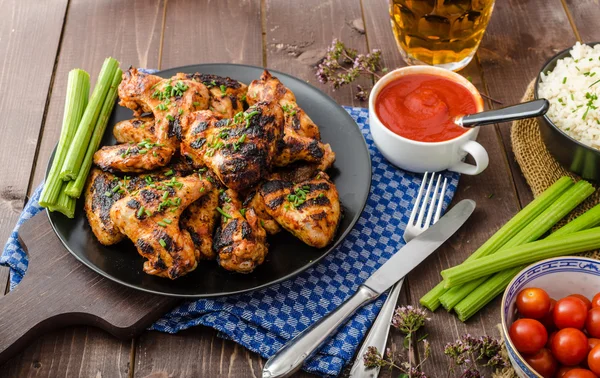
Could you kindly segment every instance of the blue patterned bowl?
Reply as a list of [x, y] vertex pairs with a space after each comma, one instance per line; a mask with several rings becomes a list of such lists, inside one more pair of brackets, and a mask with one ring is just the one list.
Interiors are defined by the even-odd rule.
[[516, 296], [523, 289], [529, 287], [538, 287], [544, 289], [553, 299], [559, 299], [575, 293], [579, 293], [591, 298], [600, 290], [600, 261], [587, 258], [572, 256], [574, 257], [561, 257], [544, 260], [531, 265], [519, 272], [509, 284], [504, 293], [501, 310], [502, 329], [509, 357], [512, 364], [518, 376], [524, 378], [542, 378], [542, 376], [536, 373], [525, 361], [515, 348], [508, 335], [508, 331], [513, 322], [517, 319]]

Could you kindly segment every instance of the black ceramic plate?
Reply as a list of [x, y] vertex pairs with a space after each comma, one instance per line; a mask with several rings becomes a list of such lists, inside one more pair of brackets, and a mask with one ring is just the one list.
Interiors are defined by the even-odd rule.
[[[79, 200], [74, 219], [70, 219], [59, 213], [49, 213], [49, 219], [56, 233], [68, 250], [78, 259], [93, 270], [114, 281], [133, 288], [157, 294], [197, 298], [235, 294], [260, 288], [285, 280], [309, 268], [335, 248], [352, 229], [364, 207], [370, 188], [371, 170], [369, 153], [361, 132], [348, 113], [324, 93], [303, 81], [280, 72], [270, 71], [295, 93], [298, 103], [320, 128], [322, 139], [331, 145], [337, 157], [334, 167], [328, 172], [337, 187], [345, 214], [333, 243], [328, 248], [318, 249], [307, 246], [286, 232], [270, 237], [270, 246], [266, 261], [252, 273], [245, 275], [227, 272], [214, 262], [200, 262], [195, 271], [174, 281], [149, 275], [142, 271], [143, 259], [129, 240], [110, 247], [103, 246], [97, 241], [90, 228], [83, 210], [83, 200]], [[248, 84], [259, 77], [264, 69], [258, 67], [229, 64], [201, 64], [160, 71], [157, 75], [168, 78], [179, 72], [190, 73], [197, 72], [231, 77]], [[103, 141], [103, 145], [115, 143], [112, 133], [112, 126], [119, 121], [132, 118], [132, 112], [128, 109], [116, 106], [108, 125]]]

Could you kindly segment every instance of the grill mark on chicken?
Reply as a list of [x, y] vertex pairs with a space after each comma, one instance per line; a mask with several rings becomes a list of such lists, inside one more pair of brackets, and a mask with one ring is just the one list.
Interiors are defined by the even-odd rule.
[[165, 245], [163, 247], [169, 252], [173, 252], [173, 251], [181, 249], [181, 248], [175, 246], [173, 240], [167, 233], [163, 231], [158, 229], [154, 229], [153, 231], [153, 235], [156, 239], [158, 241], [162, 239]]
[[308, 150], [311, 156], [315, 158], [315, 159], [319, 159], [323, 158], [324, 154], [324, 152], [320, 145], [320, 141], [314, 140], [308, 145]]
[[146, 254], [150, 254], [154, 253], [154, 249], [152, 245], [148, 243], [145, 239], [140, 238], [136, 243], [137, 249], [138, 247], [140, 251]]
[[231, 245], [233, 242], [233, 236], [238, 226], [238, 220], [234, 219], [228, 223], [225, 227], [220, 230], [218, 236], [215, 240], [215, 250], [217, 251], [222, 248]]
[[271, 180], [273, 181], [268, 181], [263, 184], [261, 188], [261, 192], [265, 195], [284, 189], [289, 188], [293, 186], [291, 182], [284, 181], [280, 180]]
[[159, 197], [158, 194], [153, 191], [145, 190], [140, 191], [140, 194], [142, 198], [143, 198], [145, 202], [151, 204], [157, 201]]
[[138, 200], [132, 199], [127, 202], [127, 207], [134, 209], [139, 209], [140, 205], [141, 204], [137, 201]]
[[207, 86], [215, 86], [219, 87], [223, 84], [225, 87], [235, 89], [240, 88], [241, 84], [236, 80], [234, 80], [228, 77], [224, 77], [212, 74], [193, 73], [195, 74], [187, 74], [188, 78], [202, 83]]
[[208, 123], [208, 122], [203, 121], [198, 123], [197, 124], [193, 129], [192, 132], [193, 135], [195, 135], [206, 130], [209, 124]]
[[331, 203], [327, 197], [323, 196], [322, 197], [312, 198], [314, 199], [309, 199], [304, 202], [296, 207], [297, 210], [302, 210], [309, 207], [322, 206], [327, 206], [331, 204]]
[[276, 209], [277, 207], [281, 206], [283, 202], [284, 202], [286, 197], [285, 196], [281, 196], [267, 203], [267, 204], [265, 205], [271, 209]]
[[178, 117], [168, 121], [168, 137], [171, 138], [175, 137], [177, 140], [181, 140], [182, 136], [181, 132], [182, 132], [180, 121]]

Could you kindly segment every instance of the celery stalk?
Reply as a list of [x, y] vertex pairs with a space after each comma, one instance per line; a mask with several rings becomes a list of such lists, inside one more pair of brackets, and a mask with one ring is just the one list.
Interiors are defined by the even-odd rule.
[[493, 255], [485, 258], [480, 258], [487, 264], [493, 264], [483, 269], [473, 270], [472, 266], [482, 266], [474, 260], [467, 261], [460, 265], [445, 270], [441, 272], [446, 288], [454, 287], [485, 276], [490, 273], [481, 273], [491, 269], [492, 274], [503, 269], [493, 270], [497, 267], [502, 265], [494, 263], [496, 261], [500, 262], [505, 254], [510, 251], [512, 252], [512, 247], [520, 246], [538, 239], [554, 225], [588, 197], [595, 190], [591, 184], [583, 180], [581, 180], [565, 192], [550, 206], [503, 246], [502, 248]]
[[60, 193], [56, 202], [48, 206], [48, 210], [53, 212], [56, 211], [60, 212], [69, 218], [73, 218], [74, 216], [76, 201], [76, 199], [69, 196], [64, 192], [69, 182], [62, 182], [62, 187], [61, 185]]
[[74, 69], [69, 72], [62, 126], [59, 140], [52, 165], [46, 179], [39, 201], [40, 205], [44, 207], [48, 207], [57, 203], [61, 190], [63, 182], [59, 176], [59, 172], [63, 164], [74, 135], [82, 117], [88, 101], [90, 82], [89, 74], [81, 69]]
[[[459, 315], [459, 319], [463, 322], [478, 311], [506, 288], [511, 279], [521, 270], [527, 265], [521, 265], [497, 273], [479, 286], [454, 307], [455, 312]], [[588, 183], [584, 181], [580, 181], [563, 195], [557, 202], [564, 200], [567, 204], [563, 203], [555, 206], [562, 207], [563, 216], [567, 214], [586, 198], [594, 192], [594, 188]], [[574, 230], [592, 222], [586, 217], [582, 220], [578, 221], [575, 226], [570, 226], [567, 230], [571, 229]], [[560, 235], [556, 236], [549, 235], [550, 242], [555, 242], [561, 237], [565, 237]], [[554, 213], [550, 212], [554, 216], [558, 218], [559, 212]], [[599, 210], [595, 209], [591, 209], [594, 215]], [[540, 215], [539, 218], [545, 217], [546, 211]], [[545, 219], [537, 224], [548, 223]], [[553, 223], [558, 222], [559, 218]], [[555, 207], [554, 203], [552, 207]]]
[[499, 294], [501, 294], [506, 287], [514, 277], [520, 270], [519, 268], [515, 268], [499, 273], [493, 276], [486, 281], [479, 287], [482, 290], [475, 290], [469, 294], [469, 296], [456, 305], [454, 309], [459, 319], [464, 322], [476, 313]]
[[422, 297], [420, 299], [420, 304], [428, 309], [433, 312], [439, 307], [440, 303], [440, 297], [447, 291], [444, 287], [444, 282], [442, 281]]
[[460, 285], [470, 281], [476, 279], [511, 268], [541, 260], [554, 257], [573, 254], [595, 249], [600, 247], [600, 228], [594, 228], [586, 230], [580, 231], [552, 238], [548, 238], [520, 245], [512, 248], [504, 249], [499, 253], [468, 262], [463, 263], [459, 266], [442, 271], [442, 275], [447, 282], [451, 282], [454, 285]]
[[[458, 303], [470, 293], [486, 281], [487, 277], [481, 277], [483, 278], [476, 279], [459, 286], [455, 286], [449, 289], [439, 298], [440, 302], [444, 308], [448, 311], [452, 310]], [[441, 282], [445, 285], [445, 280]], [[477, 261], [476, 259], [471, 261]]]
[[[470, 261], [494, 253], [503, 246], [549, 206], [566, 190], [573, 185], [573, 181], [569, 177], [563, 176], [524, 208], [503, 226], [479, 248], [464, 261]], [[444, 287], [446, 283], [442, 282], [420, 299], [421, 304], [434, 312], [440, 305], [440, 298], [448, 291]], [[461, 297], [467, 296], [468, 292]]]
[[76, 133], [73, 139], [60, 172], [60, 178], [66, 181], [76, 179], [85, 155], [95, 126], [105, 99], [116, 71], [119, 67], [119, 62], [112, 58], [107, 58], [104, 62], [88, 105], [86, 108]]
[[600, 225], [600, 204], [590, 209], [572, 221], [568, 223], [556, 231], [549, 235], [546, 239], [550, 239], [582, 230], [594, 227]]
[[94, 154], [97, 150], [103, 137], [107, 124], [117, 98], [117, 90], [122, 78], [122, 73], [121, 69], [116, 69], [113, 79], [94, 129], [87, 151], [76, 179], [74, 181], [70, 181], [65, 191], [67, 195], [75, 198], [79, 198], [82, 192], [91, 167]]

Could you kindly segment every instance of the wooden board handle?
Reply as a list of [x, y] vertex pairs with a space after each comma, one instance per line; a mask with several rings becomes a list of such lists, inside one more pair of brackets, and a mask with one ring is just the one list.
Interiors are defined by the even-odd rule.
[[97, 326], [120, 338], [130, 338], [136, 336], [177, 303], [177, 299], [149, 294], [121, 286], [99, 275], [79, 262], [66, 250], [52, 230], [45, 211], [26, 222], [19, 231], [20, 239], [29, 256], [29, 265], [27, 273], [21, 283], [11, 292], [0, 299], [0, 365], [7, 360], [36, 337], [47, 331], [69, 325], [83, 324]]

